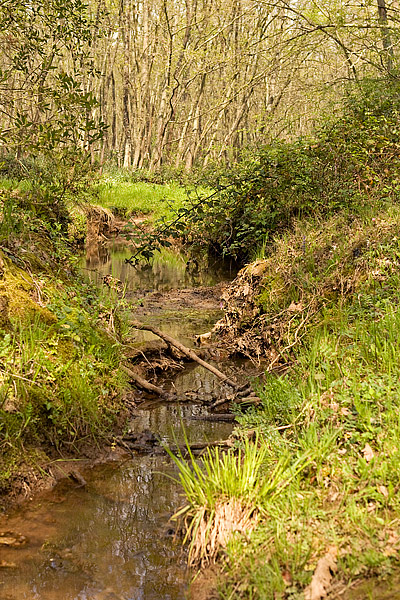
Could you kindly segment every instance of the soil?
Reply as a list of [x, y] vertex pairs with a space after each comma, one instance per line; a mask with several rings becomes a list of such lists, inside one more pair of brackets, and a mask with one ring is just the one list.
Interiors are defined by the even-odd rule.
[[355, 581], [345, 587], [344, 585], [339, 585], [337, 590], [333, 590], [329, 596], [329, 600], [400, 600], [400, 576], [397, 574], [385, 579], [372, 578], [367, 580]]
[[212, 565], [198, 573], [195, 577], [190, 586], [188, 600], [217, 600], [219, 596], [216, 589], [220, 570], [216, 565]]
[[221, 310], [222, 307], [220, 298], [227, 287], [227, 283], [221, 283], [211, 287], [204, 287], [177, 289], [162, 293], [160, 292], [149, 293], [136, 310], [137, 315], [157, 314], [158, 312], [186, 310], [185, 309], [210, 311], [215, 310]]

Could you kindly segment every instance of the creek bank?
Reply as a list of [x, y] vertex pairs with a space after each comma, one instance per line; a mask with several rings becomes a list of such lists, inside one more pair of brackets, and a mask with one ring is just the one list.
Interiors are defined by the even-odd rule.
[[[253, 506], [262, 508], [253, 533], [233, 535], [229, 543], [220, 546], [218, 564], [222, 572], [217, 578], [215, 596], [262, 600], [302, 598], [325, 598], [397, 597], [400, 548], [398, 487], [400, 478], [398, 413], [400, 404], [398, 391], [399, 367], [399, 249], [400, 211], [396, 203], [359, 217], [339, 214], [323, 223], [299, 222], [294, 231], [276, 239], [270, 256], [245, 267], [224, 293], [225, 314], [212, 330], [212, 336], [225, 342], [232, 353], [240, 352], [257, 362], [265, 358], [270, 371], [259, 394], [260, 403], [246, 411], [235, 410], [241, 433], [251, 430], [259, 433], [257, 451], [266, 453], [258, 486], [274, 477], [275, 470], [284, 460], [288, 470], [277, 478], [285, 485], [274, 499], [254, 497]], [[237, 498], [238, 491], [226, 493], [223, 486], [230, 472], [226, 469], [216, 477], [214, 473], [203, 481], [198, 493], [211, 498], [206, 507], [188, 494], [192, 517], [211, 523], [219, 500], [208, 491], [220, 484], [221, 502]], [[208, 542], [205, 536], [202, 554], [207, 560]], [[247, 487], [239, 497], [245, 500], [250, 493]], [[277, 366], [284, 376], [275, 377]]]
[[[210, 340], [222, 341], [230, 353], [239, 353], [254, 361], [267, 360], [269, 369], [285, 369], [291, 364], [296, 346], [300, 346], [308, 331], [321, 321], [323, 312], [330, 307], [353, 302], [358, 293], [363, 293], [368, 285], [372, 285], [371, 277], [381, 288], [398, 267], [397, 261], [391, 256], [390, 246], [396, 243], [399, 225], [398, 216], [384, 211], [379, 215], [378, 211], [375, 217], [366, 219], [340, 214], [321, 225], [305, 221], [297, 223], [292, 234], [276, 238], [270, 249], [268, 257], [256, 261], [244, 267], [230, 286], [223, 290], [221, 307], [225, 313], [213, 328]], [[389, 250], [385, 256], [384, 247]]]
[[120, 351], [108, 338], [113, 325], [113, 306], [110, 298], [99, 296], [92, 286], [83, 281], [75, 267], [71, 251], [71, 241], [41, 221], [32, 220], [28, 230], [3, 242], [0, 251], [1, 338], [0, 343], [0, 451], [0, 501], [3, 506], [30, 496], [33, 491], [52, 484], [59, 476], [52, 467], [59, 457], [71, 459], [79, 455], [91, 461], [94, 455], [93, 447], [95, 439], [105, 445], [112, 437], [114, 428], [120, 429], [126, 414], [123, 391], [127, 389], [126, 379], [117, 370], [121, 358]]

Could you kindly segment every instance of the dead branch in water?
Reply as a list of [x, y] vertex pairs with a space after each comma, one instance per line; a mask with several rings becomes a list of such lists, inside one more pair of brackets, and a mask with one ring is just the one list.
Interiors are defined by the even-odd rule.
[[121, 364], [120, 367], [129, 377], [132, 380], [136, 383], [142, 388], [163, 398], [165, 398], [169, 395], [161, 388], [152, 384], [143, 378], [131, 369]]
[[258, 405], [261, 401], [259, 397], [254, 395], [241, 396], [237, 395], [231, 395], [217, 400], [211, 404], [211, 409], [214, 409], [227, 403], [232, 402], [243, 405], [252, 405], [250, 404]]
[[233, 414], [229, 413], [217, 413], [215, 414], [199, 416], [191, 416], [190, 419], [192, 421], [198, 421], [219, 422], [227, 422], [231, 423], [235, 421], [237, 417]]
[[187, 347], [167, 334], [164, 333], [156, 327], [144, 324], [138, 321], [130, 321], [130, 323], [134, 328], [151, 332], [165, 341], [169, 345], [174, 347], [191, 360], [201, 365], [215, 375], [222, 381], [237, 390], [238, 386], [237, 383], [229, 378], [229, 377], [220, 371], [215, 367], [202, 359], [191, 349]]

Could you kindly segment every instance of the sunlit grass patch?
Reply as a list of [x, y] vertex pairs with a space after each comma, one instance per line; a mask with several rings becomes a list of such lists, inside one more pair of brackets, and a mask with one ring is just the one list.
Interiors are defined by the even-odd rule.
[[[0, 328], [0, 493], [4, 492], [18, 470], [16, 466], [36, 447], [74, 449], [83, 441], [104, 439], [110, 435], [111, 429], [122, 409], [121, 395], [125, 385], [125, 375], [118, 369], [121, 360], [120, 347], [107, 332], [114, 332], [116, 304], [112, 296], [101, 295], [93, 288], [79, 280], [59, 279], [47, 273], [34, 273], [28, 268], [18, 267], [4, 255], [2, 259], [1, 295], [3, 312]], [[118, 327], [124, 329], [123, 307], [119, 312]]]
[[164, 217], [168, 218], [173, 212], [183, 206], [187, 197], [185, 188], [176, 183], [157, 184], [142, 182], [135, 182], [103, 180], [100, 187], [100, 193], [99, 202], [102, 206], [119, 211], [126, 216], [137, 215], [151, 215], [154, 220]]

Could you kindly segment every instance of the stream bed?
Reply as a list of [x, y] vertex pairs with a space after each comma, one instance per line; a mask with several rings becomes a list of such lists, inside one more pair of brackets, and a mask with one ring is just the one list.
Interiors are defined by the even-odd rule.
[[[163, 454], [138, 455], [134, 457], [81, 471], [88, 485], [82, 486], [68, 479], [61, 481], [53, 490], [41, 494], [0, 520], [0, 531], [10, 542], [0, 546], [0, 600], [182, 600], [186, 597], [188, 582], [185, 552], [168, 518], [184, 503], [179, 487], [175, 481], [176, 471], [169, 458]], [[220, 315], [220, 309], [211, 302], [192, 302], [198, 286], [211, 286], [230, 279], [235, 274], [220, 267], [189, 271], [185, 257], [177, 253], [169, 253], [154, 260], [150, 266], [136, 270], [123, 261], [130, 253], [116, 246], [98, 254], [97, 260], [88, 257], [85, 267], [91, 278], [100, 284], [110, 275], [124, 283], [127, 298], [140, 308], [142, 298], [152, 294], [155, 302], [138, 317], [152, 322], [184, 343], [193, 345], [193, 334], [207, 332]], [[210, 441], [228, 438], [233, 424], [201, 420], [208, 414], [205, 405], [183, 404], [165, 404], [149, 400], [134, 410], [128, 427], [135, 433], [150, 431], [167, 443], [184, 443], [184, 431], [189, 441]], [[189, 364], [184, 370], [165, 379], [163, 385], [175, 387], [180, 393], [195, 389], [197, 396], [211, 394], [219, 384], [211, 374], [198, 365]], [[245, 379], [247, 374], [246, 364], [230, 362], [220, 366], [229, 374]], [[175, 310], [174, 291], [185, 287], [183, 306]], [[145, 334], [138, 332], [137, 343], [146, 342]], [[164, 305], [163, 294], [170, 294]], [[177, 307], [181, 300], [176, 296]]]

